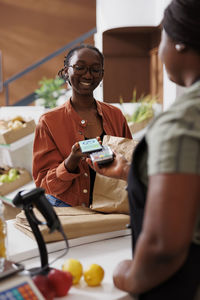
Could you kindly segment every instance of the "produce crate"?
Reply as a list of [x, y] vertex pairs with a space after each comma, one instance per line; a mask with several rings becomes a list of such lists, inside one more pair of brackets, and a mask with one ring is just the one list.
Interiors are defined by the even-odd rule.
[[[30, 134], [34, 132], [36, 125], [34, 120], [32, 120], [25, 122], [23, 125], [23, 127], [16, 129], [4, 129], [0, 130], [0, 144], [10, 144]], [[3, 123], [3, 120], [2, 121]]]
[[19, 173], [19, 177], [14, 180], [15, 181], [7, 182], [0, 182], [0, 195], [3, 196], [8, 194], [12, 192], [29, 182], [32, 181], [32, 178], [30, 174], [26, 169], [22, 168], [15, 168], [17, 169]]

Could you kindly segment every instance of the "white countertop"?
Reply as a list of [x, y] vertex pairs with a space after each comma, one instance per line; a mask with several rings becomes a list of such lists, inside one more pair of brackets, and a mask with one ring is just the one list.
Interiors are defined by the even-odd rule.
[[[129, 300], [134, 299], [126, 293], [119, 290], [113, 285], [112, 276], [114, 269], [118, 263], [122, 260], [131, 258], [131, 238], [129, 230], [120, 232], [97, 235], [79, 239], [69, 240], [70, 249], [68, 253], [63, 257], [54, 262], [52, 266], [61, 270], [62, 263], [69, 258], [74, 258], [79, 260], [83, 264], [83, 269], [93, 263], [101, 264], [105, 272], [105, 277], [100, 287], [88, 287], [82, 278], [78, 285], [72, 287], [66, 297], [56, 299], [81, 300], [94, 300], [99, 299], [104, 300]], [[27, 269], [40, 266], [40, 259], [38, 256], [37, 243], [25, 234], [14, 227], [13, 220], [7, 221], [8, 235], [8, 250], [9, 258], [15, 261], [21, 261]], [[64, 246], [64, 242], [49, 243], [47, 247], [49, 253], [49, 261], [50, 263], [63, 252]]]

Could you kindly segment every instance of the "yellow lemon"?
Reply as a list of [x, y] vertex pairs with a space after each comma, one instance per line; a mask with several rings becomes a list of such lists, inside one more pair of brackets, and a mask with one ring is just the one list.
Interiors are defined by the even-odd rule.
[[70, 258], [71, 259], [69, 259], [62, 265], [62, 269], [63, 271], [67, 271], [71, 273], [73, 277], [73, 284], [78, 284], [82, 275], [83, 275], [83, 269], [82, 265], [78, 260]]
[[11, 119], [13, 120], [11, 120], [12, 122], [16, 121], [16, 120], [21, 122], [25, 122], [23, 118], [21, 116], [17, 116]]
[[104, 271], [102, 267], [100, 265], [96, 264], [91, 264], [88, 269], [84, 271], [84, 279], [89, 286], [96, 286], [100, 285], [100, 284], [104, 277]]

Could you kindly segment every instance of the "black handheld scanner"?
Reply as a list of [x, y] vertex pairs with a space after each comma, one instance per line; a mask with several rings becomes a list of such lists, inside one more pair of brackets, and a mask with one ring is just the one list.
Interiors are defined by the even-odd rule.
[[[58, 230], [62, 234], [64, 238], [66, 243], [66, 248], [68, 252], [69, 247], [68, 243], [67, 238], [63, 230], [60, 222], [51, 204], [50, 204], [45, 196], [45, 190], [42, 188], [36, 188], [30, 191], [21, 191], [17, 193], [13, 200], [13, 204], [17, 207], [21, 207], [24, 211], [33, 233], [37, 242], [40, 254], [41, 268], [37, 268], [29, 271], [32, 275], [47, 271], [49, 270], [48, 255], [44, 240], [38, 225], [44, 224], [48, 226], [51, 234], [54, 230]], [[33, 209], [33, 205], [39, 210], [46, 220], [45, 223], [37, 219], [35, 215]]]
[[61, 227], [61, 226], [60, 222], [52, 206], [48, 201], [45, 196], [45, 190], [42, 188], [36, 188], [29, 191], [21, 191], [17, 193], [13, 200], [13, 204], [17, 207], [19, 207], [30, 211], [34, 205], [38, 209], [44, 217], [46, 221], [46, 224], [49, 228], [51, 233], [55, 230], [56, 230], [60, 231]]

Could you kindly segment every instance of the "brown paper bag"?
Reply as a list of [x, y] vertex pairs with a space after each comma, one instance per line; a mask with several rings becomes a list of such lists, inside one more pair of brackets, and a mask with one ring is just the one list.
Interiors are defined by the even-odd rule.
[[[79, 207], [54, 207], [55, 212], [58, 216], [61, 223], [64, 231], [68, 238], [68, 239], [72, 239], [91, 235], [116, 231], [121, 230], [126, 230], [128, 224], [130, 223], [129, 216], [122, 214], [108, 214], [98, 213], [93, 211], [89, 208]], [[15, 227], [17, 228], [30, 237], [34, 239], [34, 235], [23, 211], [19, 214], [18, 214], [15, 220]], [[63, 236], [57, 231], [52, 232], [54, 233], [49, 233], [49, 228], [45, 225], [39, 226], [40, 230], [45, 242], [50, 242], [63, 240]], [[38, 210], [34, 207], [34, 213], [37, 219], [41, 221], [45, 221], [44, 218]]]
[[[96, 211], [108, 213], [118, 213], [129, 214], [129, 210], [128, 195], [126, 190], [127, 182], [120, 180], [106, 177], [101, 175], [97, 173], [96, 175], [93, 193], [93, 202], [91, 206], [90, 205], [91, 209]], [[110, 146], [114, 151], [123, 154], [128, 161], [131, 161], [133, 151], [137, 143], [137, 141], [130, 139], [106, 135], [103, 140], [103, 144]]]

